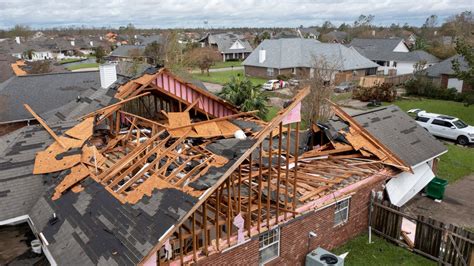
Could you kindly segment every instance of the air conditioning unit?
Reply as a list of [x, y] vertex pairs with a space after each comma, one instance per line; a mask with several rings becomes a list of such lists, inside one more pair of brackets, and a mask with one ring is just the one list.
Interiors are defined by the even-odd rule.
[[319, 247], [308, 254], [307, 253], [305, 264], [307, 266], [343, 266], [344, 264], [344, 259], [331, 253], [328, 251], [322, 248]]

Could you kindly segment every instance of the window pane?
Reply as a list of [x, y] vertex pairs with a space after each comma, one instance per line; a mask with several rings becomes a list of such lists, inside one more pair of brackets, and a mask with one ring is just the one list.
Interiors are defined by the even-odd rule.
[[263, 263], [268, 261], [276, 257], [278, 257], [278, 243], [276, 243], [264, 249], [260, 252], [260, 263]]

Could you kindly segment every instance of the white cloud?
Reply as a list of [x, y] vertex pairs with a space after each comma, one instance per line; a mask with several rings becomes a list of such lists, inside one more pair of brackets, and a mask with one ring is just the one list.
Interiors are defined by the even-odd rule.
[[117, 0], [7, 0], [0, 0], [0, 27], [10, 27], [16, 24], [25, 24], [35, 27], [76, 25], [115, 26], [124, 25], [131, 22], [138, 26], [147, 27], [197, 27], [202, 26], [204, 20], [208, 20], [211, 27], [249, 26], [253, 27], [268, 26], [281, 26], [316, 25], [328, 20], [338, 24], [342, 22], [352, 22], [361, 14], [375, 14], [375, 25], [388, 25], [393, 22], [402, 24], [406, 22], [416, 25], [422, 24], [425, 18], [432, 14], [436, 14], [442, 19], [453, 14], [472, 9], [472, 0], [426, 0], [422, 1], [404, 0], [318, 0], [207, 0], [137, 0], [133, 1]]

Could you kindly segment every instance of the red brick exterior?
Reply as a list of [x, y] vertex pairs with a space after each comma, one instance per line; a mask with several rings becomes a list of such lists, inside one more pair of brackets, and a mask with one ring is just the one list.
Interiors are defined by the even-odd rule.
[[[280, 227], [280, 256], [266, 265], [304, 265], [305, 257], [308, 252], [318, 247], [322, 247], [329, 250], [341, 245], [355, 236], [367, 230], [368, 224], [368, 208], [371, 190], [381, 190], [382, 181], [375, 183], [370, 183], [360, 188], [356, 193], [351, 196], [349, 207], [349, 214], [348, 223], [334, 227], [334, 205], [330, 205], [318, 211], [308, 213], [295, 219]], [[258, 265], [259, 257], [258, 244], [258, 237], [254, 237], [251, 241], [228, 251], [223, 253], [213, 255], [200, 261], [198, 265]], [[318, 235], [314, 238], [309, 239], [309, 232], [314, 232]]]
[[[441, 87], [446, 88], [447, 88], [448, 85], [448, 81], [451, 76], [444, 74], [442, 74], [440, 79], [440, 83]], [[463, 82], [462, 92], [468, 92], [473, 91], [473, 89], [467, 82]]]

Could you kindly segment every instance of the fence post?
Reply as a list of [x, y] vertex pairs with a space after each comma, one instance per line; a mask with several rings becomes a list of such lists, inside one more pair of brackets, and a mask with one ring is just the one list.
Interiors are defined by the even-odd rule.
[[371, 238], [372, 230], [371, 226], [372, 218], [373, 200], [375, 195], [375, 191], [373, 190], [372, 189], [370, 196], [369, 214], [368, 221], [368, 231], [369, 239], [368, 243], [370, 244], [372, 243]]

